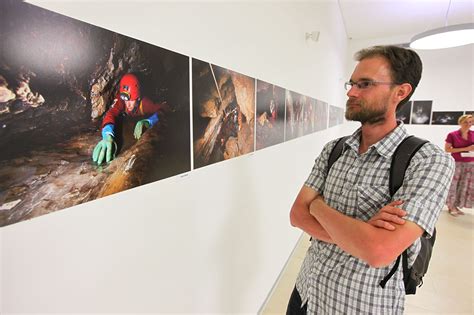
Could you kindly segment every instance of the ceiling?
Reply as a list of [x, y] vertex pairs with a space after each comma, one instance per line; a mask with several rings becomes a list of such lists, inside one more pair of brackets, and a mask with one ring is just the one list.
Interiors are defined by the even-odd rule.
[[[396, 36], [404, 36], [408, 38], [425, 31], [445, 26], [447, 12], [447, 25], [467, 23], [474, 23], [474, 0], [257, 0], [261, 2], [284, 2], [334, 3], [338, 3], [348, 38], [353, 39], [363, 39], [380, 38]], [[203, 2], [256, 2], [256, 0], [138, 0], [145, 3], [162, 2], [192, 2], [196, 3]], [[94, 0], [29, 0], [28, 2], [38, 4], [52, 2], [75, 2], [94, 3]], [[129, 2], [126, 0], [101, 0], [106, 3]]]
[[348, 38], [353, 39], [365, 39], [407, 35], [411, 37], [417, 34], [428, 30], [445, 26], [446, 18], [448, 12], [447, 21], [448, 25], [467, 23], [474, 23], [474, 0], [451, 0], [451, 5], [449, 0], [337, 0], [339, 5], [344, 22]]

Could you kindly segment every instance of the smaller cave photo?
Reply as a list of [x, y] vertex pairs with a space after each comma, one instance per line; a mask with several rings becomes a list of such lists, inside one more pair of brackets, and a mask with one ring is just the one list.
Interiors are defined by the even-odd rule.
[[310, 98], [304, 95], [288, 90], [286, 90], [285, 102], [286, 106], [286, 122], [285, 141], [297, 138], [305, 135], [305, 130], [309, 129], [308, 127], [310, 123], [309, 114], [310, 113], [309, 106], [310, 102]]
[[218, 162], [240, 156], [254, 151], [255, 95], [255, 79], [244, 75], [197, 59], [192, 59], [192, 68], [193, 124], [194, 158], [194, 168], [198, 168]]
[[332, 127], [343, 123], [344, 121], [344, 109], [340, 107], [337, 106], [329, 105], [329, 127]]
[[256, 130], [256, 148], [257, 150], [284, 142], [285, 112], [285, 89], [269, 83], [257, 79], [257, 107]]
[[434, 125], [458, 125], [458, 119], [465, 113], [462, 111], [433, 111], [431, 124]]
[[397, 120], [401, 120], [404, 124], [410, 124], [411, 118], [412, 101], [410, 101], [405, 103], [398, 108], [396, 112], [396, 116]]
[[328, 105], [327, 103], [317, 99], [315, 101], [315, 127], [314, 131], [319, 131], [324, 130], [328, 128]]
[[190, 130], [189, 57], [19, 1], [5, 0], [0, 2], [1, 21], [0, 36], [2, 43], [0, 64], [0, 226], [9, 225], [189, 171], [191, 167]]
[[412, 107], [411, 118], [411, 124], [424, 125], [429, 125], [431, 120], [432, 110], [432, 103], [434, 103], [430, 100], [426, 100], [421, 101], [413, 101]]

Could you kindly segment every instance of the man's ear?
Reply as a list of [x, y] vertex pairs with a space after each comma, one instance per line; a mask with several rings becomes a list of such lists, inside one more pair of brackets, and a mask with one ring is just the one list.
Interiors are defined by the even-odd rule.
[[398, 86], [397, 94], [396, 94], [400, 101], [404, 99], [410, 94], [413, 89], [410, 83], [404, 83]]

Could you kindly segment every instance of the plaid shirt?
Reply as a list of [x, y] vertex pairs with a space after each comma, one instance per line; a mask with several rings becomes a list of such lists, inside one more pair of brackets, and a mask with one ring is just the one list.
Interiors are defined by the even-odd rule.
[[[325, 146], [317, 159], [310, 175], [305, 184], [323, 196], [328, 205], [346, 215], [366, 222], [392, 200], [404, 200], [402, 208], [408, 212], [406, 219], [417, 224], [424, 229], [426, 237], [430, 237], [445, 201], [454, 169], [454, 163], [451, 157], [434, 144], [427, 143], [414, 155], [406, 172], [402, 186], [391, 199], [389, 191], [389, 173], [392, 156], [399, 143], [408, 135], [402, 123], [395, 130], [372, 146], [363, 154], [358, 153], [361, 130], [360, 128], [345, 142], [343, 152], [327, 174], [327, 160], [337, 140], [332, 141]], [[297, 289], [301, 296], [303, 303], [308, 303], [308, 314], [403, 314], [405, 295], [402, 268], [400, 267], [383, 289], [378, 283], [389, 273], [395, 262], [389, 266], [381, 268], [370, 267], [367, 263], [345, 252], [336, 245], [313, 239], [305, 258], [296, 282]], [[421, 247], [419, 239], [409, 249], [408, 253], [410, 266]]]

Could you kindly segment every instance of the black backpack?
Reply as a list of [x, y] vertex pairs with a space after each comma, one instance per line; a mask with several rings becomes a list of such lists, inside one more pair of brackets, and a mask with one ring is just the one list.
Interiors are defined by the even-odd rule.
[[[383, 288], [397, 270], [401, 259], [403, 267], [403, 278], [406, 294], [416, 294], [416, 288], [423, 284], [422, 277], [426, 274], [431, 256], [436, 236], [436, 230], [435, 228], [431, 238], [421, 237], [421, 248], [411, 268], [408, 267], [408, 254], [407, 249], [398, 257], [395, 264], [391, 270], [379, 284]], [[392, 158], [389, 181], [389, 185], [390, 195], [393, 196], [402, 185], [405, 173], [411, 159], [418, 150], [429, 141], [412, 136], [409, 136], [402, 141], [396, 149]], [[331, 153], [328, 160], [328, 173], [329, 170], [342, 153], [343, 145], [349, 136], [338, 139], [336, 144]]]

